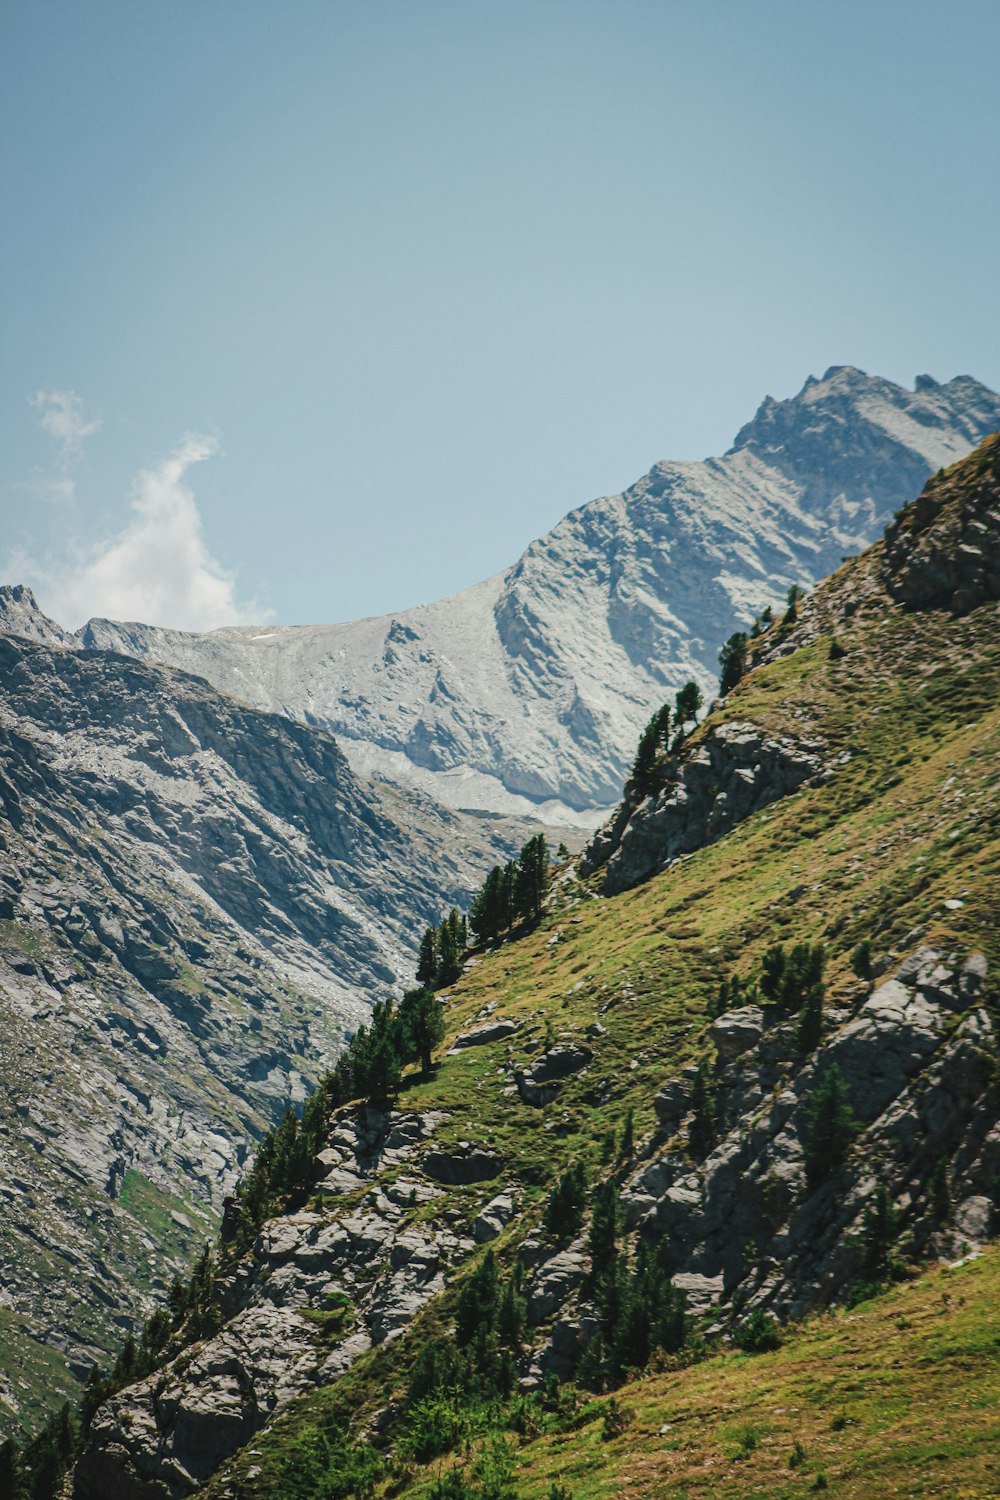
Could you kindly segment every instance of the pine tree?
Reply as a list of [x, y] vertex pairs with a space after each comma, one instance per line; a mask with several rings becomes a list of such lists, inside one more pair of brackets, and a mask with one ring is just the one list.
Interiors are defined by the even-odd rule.
[[588, 1240], [594, 1278], [597, 1282], [610, 1271], [616, 1258], [620, 1213], [618, 1189], [613, 1179], [608, 1179], [597, 1186], [594, 1192], [591, 1223]]
[[526, 1301], [521, 1290], [521, 1271], [520, 1262], [515, 1262], [514, 1271], [505, 1284], [500, 1301], [497, 1317], [497, 1330], [500, 1341], [510, 1349], [515, 1350], [519, 1349], [527, 1320]]
[[703, 696], [695, 681], [689, 681], [677, 692], [675, 700], [675, 725], [678, 731], [682, 734], [685, 725], [695, 719], [703, 704]]
[[804, 596], [804, 590], [798, 585], [794, 585], [788, 589], [787, 598], [787, 609], [782, 622], [785, 626], [794, 624], [798, 617], [798, 603]]
[[806, 1113], [804, 1148], [807, 1179], [811, 1187], [816, 1187], [841, 1165], [860, 1127], [849, 1103], [846, 1083], [838, 1064], [832, 1064], [824, 1073]]
[[406, 1057], [418, 1059], [425, 1074], [431, 1070], [433, 1050], [443, 1041], [445, 1030], [444, 1015], [441, 1004], [427, 987], [405, 992], [400, 1005], [397, 1018], [400, 1036]]
[[452, 924], [449, 919], [444, 919], [438, 931], [439, 965], [435, 983], [437, 987], [453, 984], [461, 973], [461, 963], [458, 945], [458, 923]]
[[880, 1184], [876, 1189], [871, 1202], [866, 1206], [863, 1216], [862, 1238], [864, 1246], [864, 1266], [868, 1275], [881, 1276], [887, 1270], [890, 1252], [896, 1236], [898, 1217], [886, 1187]]
[[418, 983], [432, 987], [436, 984], [439, 964], [438, 945], [438, 933], [434, 927], [428, 927], [424, 932], [420, 947], [416, 976]]
[[689, 1127], [689, 1143], [692, 1151], [699, 1156], [705, 1155], [711, 1148], [715, 1135], [716, 1102], [707, 1060], [703, 1059], [698, 1066], [692, 1086], [690, 1101], [693, 1116]]
[[488, 1250], [483, 1260], [465, 1283], [459, 1295], [456, 1306], [456, 1342], [460, 1348], [470, 1344], [477, 1333], [487, 1334], [495, 1327], [500, 1305], [500, 1290], [495, 1257], [492, 1250]]
[[943, 1156], [938, 1158], [931, 1173], [928, 1184], [928, 1198], [935, 1221], [940, 1225], [946, 1224], [950, 1218], [952, 1209], [950, 1181], [947, 1159]]
[[26, 1495], [25, 1478], [20, 1449], [13, 1440], [9, 1439], [0, 1444], [0, 1500], [21, 1500]]
[[861, 941], [852, 952], [850, 961], [852, 969], [856, 976], [866, 982], [870, 982], [873, 978], [872, 963], [872, 944], [870, 939], [866, 938]]
[[824, 990], [822, 984], [817, 984], [809, 991], [800, 1013], [797, 1029], [797, 1040], [800, 1050], [807, 1054], [813, 1051], [818, 1045], [822, 1035]]
[[671, 711], [669, 705], [663, 705], [650, 719], [640, 737], [632, 770], [631, 777], [640, 796], [645, 796], [655, 789], [656, 773], [659, 760], [666, 750], [669, 738]]
[[546, 1205], [543, 1217], [545, 1231], [558, 1240], [568, 1240], [577, 1233], [583, 1222], [586, 1192], [585, 1170], [582, 1164], [576, 1164], [560, 1175]]
[[720, 671], [720, 693], [724, 695], [731, 691], [746, 673], [749, 667], [748, 637], [745, 632], [737, 631], [730, 636], [723, 646], [719, 656]]

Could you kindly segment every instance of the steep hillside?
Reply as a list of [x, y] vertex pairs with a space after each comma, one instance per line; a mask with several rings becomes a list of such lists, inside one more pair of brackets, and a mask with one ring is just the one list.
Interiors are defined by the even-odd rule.
[[[933, 1493], [944, 1464], [957, 1493], [987, 1495], [995, 1488], [989, 1384], [996, 1345], [995, 1252], [948, 1281], [920, 1280], [851, 1316], [838, 1312], [795, 1333], [795, 1322], [822, 1308], [864, 1303], [880, 1287], [912, 1281], [925, 1261], [973, 1254], [995, 1231], [1000, 1200], [1000, 1057], [996, 977], [1000, 954], [1000, 637], [993, 549], [1000, 499], [1000, 439], [935, 480], [877, 547], [847, 565], [790, 619], [760, 638], [757, 664], [661, 772], [678, 805], [684, 765], [704, 766], [713, 738], [772, 744], [811, 757], [807, 775], [733, 810], [723, 759], [713, 772], [724, 812], [680, 853], [661, 841], [645, 878], [609, 898], [569, 866], [555, 878], [550, 912], [535, 929], [473, 960], [446, 1000], [447, 1049], [432, 1074], [412, 1074], [391, 1104], [332, 1103], [324, 1149], [281, 1214], [222, 1245], [215, 1279], [172, 1324], [160, 1369], [101, 1404], [74, 1474], [77, 1500], [177, 1500], [196, 1491], [215, 1500], [393, 1494], [448, 1500], [617, 1494], [628, 1479], [642, 1493], [793, 1494], [828, 1484], [851, 1496]], [[613, 1390], [650, 1360], [674, 1377], [650, 1376], [593, 1406], [586, 1393]], [[741, 750], [732, 782], [758, 786], [757, 759]], [[914, 580], [945, 576], [951, 592], [928, 596]]]
[[700, 462], [660, 463], [622, 494], [583, 505], [527, 550], [513, 568], [449, 599], [389, 616], [337, 625], [222, 630], [201, 636], [93, 619], [80, 634], [84, 643], [179, 666], [260, 707], [324, 725], [339, 736], [353, 767], [421, 787], [448, 806], [508, 810], [585, 823], [617, 798], [639, 730], [654, 706], [691, 676], [707, 691], [715, 681], [719, 646], [732, 630], [783, 598], [790, 585], [813, 583], [878, 536], [894, 508], [912, 496], [932, 471], [959, 458], [1000, 424], [1000, 398], [966, 376], [941, 385], [923, 376], [914, 392], [839, 366], [786, 402], [767, 399], [725, 456]]
[[5, 1423], [29, 1417], [57, 1390], [70, 1388], [145, 1312], [209, 1234], [254, 1140], [309, 1090], [378, 995], [412, 975], [415, 934], [480, 882], [483, 869], [508, 854], [521, 829], [444, 812], [417, 795], [360, 786], [330, 735], [227, 700], [197, 678], [105, 653], [68, 650], [25, 592], [11, 592], [7, 622], [24, 634], [0, 636], [0, 1150], [1, 1410]]

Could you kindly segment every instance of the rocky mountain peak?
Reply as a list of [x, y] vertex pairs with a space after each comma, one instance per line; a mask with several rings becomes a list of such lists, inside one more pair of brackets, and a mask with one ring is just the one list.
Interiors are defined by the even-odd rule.
[[10, 634], [43, 644], [76, 649], [80, 644], [76, 637], [65, 630], [42, 611], [32, 590], [24, 584], [0, 585], [0, 634]]

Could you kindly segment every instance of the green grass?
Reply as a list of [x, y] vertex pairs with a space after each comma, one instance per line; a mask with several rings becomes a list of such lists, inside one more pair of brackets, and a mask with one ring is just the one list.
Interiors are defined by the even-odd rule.
[[[188, 1255], [210, 1236], [212, 1221], [204, 1210], [160, 1187], [135, 1168], [126, 1167], [118, 1196], [119, 1205], [170, 1254]], [[186, 1228], [172, 1217], [175, 1212], [188, 1219], [191, 1228]]]
[[[610, 1496], [738, 1500], [750, 1495], [786, 1500], [808, 1493], [817, 1473], [825, 1473], [832, 1493], [855, 1500], [897, 1495], [976, 1500], [1000, 1492], [1000, 1247], [993, 1246], [983, 1257], [957, 1269], [936, 1268], [851, 1312], [837, 1311], [808, 1320], [778, 1351], [761, 1355], [721, 1354], [689, 1369], [640, 1378], [618, 1395], [633, 1418], [621, 1438], [605, 1441], [599, 1419], [573, 1433], [541, 1438], [519, 1449], [516, 1485], [523, 1500], [542, 1500], [553, 1481], [567, 1485], [575, 1500], [604, 1500]], [[800, 1464], [788, 1465], [797, 1442], [806, 1452]], [[415, 1485], [401, 1493], [418, 1497], [423, 1487]]]

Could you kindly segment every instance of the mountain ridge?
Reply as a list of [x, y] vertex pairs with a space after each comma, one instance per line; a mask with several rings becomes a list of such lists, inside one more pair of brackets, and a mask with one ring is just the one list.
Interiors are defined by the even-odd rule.
[[872, 543], [895, 508], [918, 490], [930, 473], [960, 457], [1000, 424], [1000, 398], [966, 375], [941, 385], [921, 376], [913, 392], [848, 366], [836, 366], [785, 401], [764, 401], [726, 455], [701, 461], [661, 462], [620, 494], [580, 505], [527, 549], [511, 567], [442, 601], [363, 620], [323, 626], [233, 627], [201, 635], [93, 619], [77, 635], [84, 644], [174, 664], [247, 701], [333, 730], [356, 770], [418, 786], [444, 803], [593, 827], [618, 794], [639, 730], [654, 707], [690, 677], [709, 691], [721, 642], [767, 605], [778, 606], [790, 584], [811, 584], [837, 566], [841, 556]]

